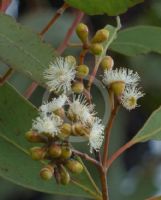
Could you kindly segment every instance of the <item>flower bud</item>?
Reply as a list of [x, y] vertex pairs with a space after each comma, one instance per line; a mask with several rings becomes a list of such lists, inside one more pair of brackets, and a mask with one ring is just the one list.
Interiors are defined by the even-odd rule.
[[61, 138], [65, 138], [70, 136], [72, 132], [72, 128], [70, 124], [69, 123], [65, 123], [61, 126], [59, 135]]
[[70, 112], [70, 108], [67, 113], [67, 116], [69, 120], [73, 121], [77, 121], [77, 115], [71, 111]]
[[76, 28], [76, 33], [81, 41], [84, 43], [87, 43], [88, 39], [88, 31], [89, 33], [88, 28], [84, 23], [82, 23], [78, 24], [78, 26]]
[[75, 93], [79, 94], [83, 92], [84, 88], [84, 84], [81, 82], [74, 82], [72, 85], [72, 91]]
[[73, 173], [81, 173], [83, 171], [83, 167], [81, 163], [76, 160], [70, 159], [72, 160], [69, 160], [67, 161], [65, 166]]
[[70, 180], [70, 176], [68, 172], [64, 166], [62, 165], [61, 164], [60, 171], [60, 180], [61, 184], [65, 185], [69, 184]]
[[45, 137], [44, 137], [40, 134], [36, 132], [32, 131], [28, 131], [25, 135], [26, 139], [30, 142], [36, 143], [43, 142], [45, 141]]
[[100, 64], [100, 66], [101, 66], [103, 70], [111, 70], [113, 67], [114, 66], [114, 62], [111, 56], [105, 56], [102, 60]]
[[99, 43], [92, 43], [90, 46], [90, 50], [92, 54], [96, 55], [100, 55], [103, 51], [103, 45]]
[[121, 94], [122, 96], [123, 91], [124, 93], [125, 87], [125, 82], [121, 81], [118, 81], [114, 82], [110, 85], [110, 88], [114, 93], [118, 98]]
[[100, 29], [102, 30], [98, 30], [92, 39], [92, 43], [101, 43], [105, 41], [109, 38], [109, 31], [106, 29]]
[[79, 122], [72, 125], [72, 135], [77, 136], [84, 136], [89, 135], [89, 131], [90, 132], [88, 128], [83, 125], [83, 124]]
[[72, 153], [72, 150], [68, 147], [62, 147], [62, 152], [60, 157], [63, 159], [67, 159], [71, 157]]
[[76, 69], [76, 75], [78, 78], [82, 78], [88, 75], [89, 71], [89, 69], [87, 65], [79, 65]]
[[52, 166], [50, 165], [49, 165], [45, 166], [45, 167], [41, 169], [40, 173], [40, 177], [44, 180], [50, 180], [53, 176], [54, 170]]
[[49, 147], [48, 152], [49, 156], [53, 157], [51, 158], [56, 158], [60, 157], [60, 156], [62, 152], [62, 150], [60, 146], [56, 144], [53, 144]]
[[42, 147], [32, 147], [30, 150], [31, 158], [34, 160], [41, 160], [45, 157], [46, 153], [46, 149]]
[[60, 116], [58, 117], [64, 118], [65, 114], [64, 108], [60, 108], [58, 109], [57, 109], [53, 112], [54, 114]]
[[76, 65], [76, 58], [74, 56], [70, 55], [68, 56], [66, 56], [65, 59], [68, 63], [71, 63], [71, 65]]

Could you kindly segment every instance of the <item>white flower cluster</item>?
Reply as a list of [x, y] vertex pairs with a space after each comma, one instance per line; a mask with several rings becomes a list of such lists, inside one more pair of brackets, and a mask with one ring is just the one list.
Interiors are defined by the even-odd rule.
[[60, 126], [63, 124], [63, 120], [57, 115], [56, 116], [53, 112], [58, 109], [64, 106], [67, 100], [67, 97], [64, 95], [62, 95], [57, 98], [54, 98], [51, 102], [47, 103], [44, 103], [39, 109], [40, 112], [39, 113], [40, 116], [33, 120], [32, 129], [33, 130], [37, 131], [39, 133], [46, 133], [52, 135], [50, 136], [54, 136], [58, 134], [60, 130]]
[[89, 139], [90, 151], [92, 154], [93, 149], [97, 151], [98, 150], [101, 148], [103, 142], [104, 136], [104, 126], [102, 123], [101, 119], [100, 119], [94, 115], [96, 115], [96, 113], [94, 110], [95, 105], [93, 104], [88, 104], [86, 98], [81, 95], [80, 94], [77, 98], [75, 97], [74, 97], [72, 102], [69, 102], [69, 108], [68, 112], [73, 115], [73, 114], [78, 117], [76, 118], [81, 121], [83, 125], [89, 128], [90, 130]]
[[117, 68], [114, 70], [105, 70], [103, 78], [103, 83], [109, 88], [114, 83], [123, 83], [125, 84], [125, 88], [123, 92], [120, 97], [120, 102], [122, 105], [124, 107], [129, 110], [131, 110], [137, 107], [137, 101], [139, 98], [144, 96], [144, 92], [143, 94], [137, 87], [138, 83], [140, 80], [140, 78], [137, 72], [134, 73], [133, 70], [132, 70], [125, 68]]

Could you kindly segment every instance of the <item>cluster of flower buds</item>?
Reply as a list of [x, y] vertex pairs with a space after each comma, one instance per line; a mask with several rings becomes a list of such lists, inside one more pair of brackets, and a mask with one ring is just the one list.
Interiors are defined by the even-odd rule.
[[45, 180], [49, 180], [53, 177], [55, 177], [57, 183], [61, 183], [61, 184], [65, 185], [69, 183], [71, 179], [70, 173], [74, 173], [78, 174], [82, 172], [83, 171], [83, 167], [81, 163], [77, 160], [76, 156], [72, 151], [72, 147], [70, 147], [69, 143], [65, 141], [61, 141], [59, 137], [53, 137], [49, 134], [43, 133], [45, 134], [39, 134], [38, 132], [34, 131], [30, 131], [26, 133], [26, 138], [29, 142], [43, 144], [43, 146], [35, 146], [30, 149], [31, 158], [34, 160], [48, 160], [49, 163], [41, 169], [40, 174], [41, 178]]
[[68, 184], [70, 180], [70, 172], [75, 173], [81, 173], [83, 169], [82, 165], [76, 158], [77, 154], [73, 153], [72, 148], [69, 142], [70, 135], [75, 137], [79, 136], [86, 138], [89, 142], [91, 152], [93, 149], [97, 150], [101, 147], [103, 140], [103, 135], [104, 127], [101, 122], [99, 118], [95, 117], [94, 106], [93, 104], [89, 104], [83, 95], [72, 96], [72, 100], [64, 94], [63, 94], [58, 97], [53, 99], [49, 102], [42, 104], [39, 109], [39, 116], [33, 121], [32, 128], [29, 132], [26, 133], [26, 137], [29, 142], [42, 144], [44, 145], [39, 146], [35, 146], [30, 149], [32, 159], [37, 160], [42, 160], [44, 159], [49, 161], [48, 165], [43, 168], [40, 173], [41, 177], [46, 180], [50, 179], [55, 176], [57, 183]]
[[109, 38], [109, 31], [106, 29], [101, 29], [97, 31], [91, 40], [89, 40], [89, 31], [87, 25], [83, 24], [85, 23], [81, 23], [77, 26], [76, 31], [76, 33], [79, 38], [83, 44], [84, 48], [89, 49], [92, 54], [95, 55], [100, 55], [103, 51], [103, 42], [107, 41]]

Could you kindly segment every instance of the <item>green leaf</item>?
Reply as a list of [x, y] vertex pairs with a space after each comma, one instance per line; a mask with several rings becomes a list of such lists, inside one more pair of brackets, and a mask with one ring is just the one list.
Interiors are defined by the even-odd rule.
[[43, 42], [37, 34], [29, 29], [19, 24], [12, 18], [4, 14], [0, 13], [0, 22], [1, 26], [0, 31], [0, 60], [9, 65], [16, 70], [17, 70], [24, 73], [32, 79], [38, 82], [39, 84], [43, 84], [44, 82], [42, 74], [45, 68], [47, 68], [49, 64], [54, 58], [55, 54], [56, 55], [55, 51], [52, 47], [47, 44], [43, 43]]
[[43, 165], [38, 161], [33, 161], [29, 155], [28, 150], [31, 146], [31, 144], [25, 140], [24, 133], [31, 128], [32, 121], [37, 115], [37, 109], [34, 107], [22, 97], [8, 84], [4, 84], [0, 89], [0, 153], [0, 176], [1, 176], [19, 185], [35, 190], [48, 193], [54, 194], [58, 194], [78, 196], [82, 196], [91, 198], [92, 196], [81, 189], [80, 185], [83, 185], [89, 189], [92, 193], [96, 193], [85, 171], [80, 175], [74, 177], [74, 179], [79, 186], [79, 187], [75, 184], [71, 183], [67, 186], [62, 186], [56, 184], [54, 179], [50, 181], [43, 181], [39, 176], [39, 172]]
[[151, 52], [160, 53], [161, 53], [161, 29], [160, 27], [148, 26], [135, 26], [137, 27], [128, 28], [119, 32], [118, 35], [117, 39], [114, 41], [110, 47], [110, 49], [124, 55], [131, 56], [135, 56], [139, 54], [143, 54]]
[[141, 142], [145, 142], [149, 140], [161, 140], [161, 107], [159, 108], [155, 111], [152, 114], [147, 121], [143, 127], [132, 140], [132, 142], [136, 143]]
[[107, 14], [111, 16], [115, 16], [123, 13], [127, 11], [127, 9], [133, 6], [134, 6], [139, 3], [143, 2], [144, 0], [108, 0], [65, 0], [68, 4], [75, 8], [79, 9], [87, 14], [92, 15], [103, 14]]

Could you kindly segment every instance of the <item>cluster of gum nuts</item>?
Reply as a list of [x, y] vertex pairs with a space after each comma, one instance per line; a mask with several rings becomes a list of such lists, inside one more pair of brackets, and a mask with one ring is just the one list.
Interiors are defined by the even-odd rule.
[[49, 180], [55, 177], [57, 183], [60, 184], [66, 185], [70, 182], [71, 178], [70, 173], [74, 173], [78, 174], [82, 172], [83, 170], [83, 165], [77, 160], [76, 155], [72, 152], [72, 148], [68, 142], [69, 141], [63, 141], [56, 137], [51, 137], [51, 135], [39, 134], [38, 133], [33, 131], [30, 131], [26, 133], [26, 138], [29, 142], [34, 143], [41, 143], [45, 144], [41, 147], [40, 146], [32, 147], [30, 150], [30, 154], [32, 159], [35, 160], [42, 160], [47, 161], [48, 159], [48, 164], [43, 167], [40, 172], [40, 177], [44, 180]]
[[[95, 56], [99, 56], [103, 53], [104, 49], [104, 42], [106, 42], [109, 40], [110, 34], [108, 30], [106, 29], [101, 29], [96, 32], [94, 36], [90, 39], [89, 38], [89, 31], [88, 27], [84, 23], [80, 23], [76, 28], [76, 33], [80, 40], [82, 44], [82, 49], [85, 53], [89, 52]], [[82, 63], [76, 67], [76, 73], [77, 81], [75, 81], [72, 85], [72, 91], [78, 94], [82, 93], [84, 89], [84, 85], [81, 79], [88, 75], [89, 71], [89, 67], [83, 63]], [[112, 57], [107, 55], [103, 57], [101, 62], [100, 65], [103, 70], [111, 70], [114, 64]], [[76, 63], [76, 61], [73, 56], [69, 56], [69, 60], [70, 60]]]

